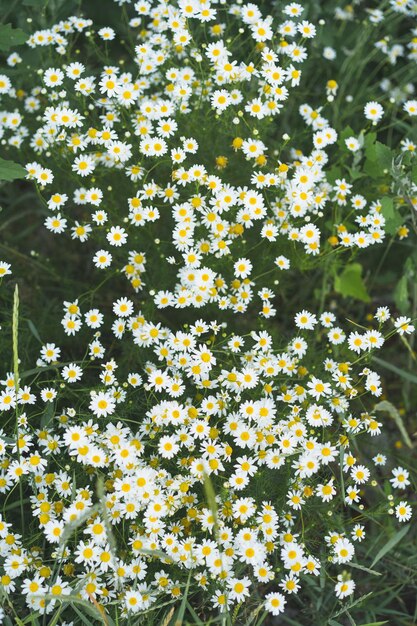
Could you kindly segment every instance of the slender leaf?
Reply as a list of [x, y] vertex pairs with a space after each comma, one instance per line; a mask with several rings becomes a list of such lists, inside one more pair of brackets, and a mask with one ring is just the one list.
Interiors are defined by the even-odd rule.
[[396, 424], [402, 436], [404, 441], [409, 448], [413, 448], [413, 444], [409, 436], [402, 420], [401, 416], [395, 406], [391, 403], [387, 401], [382, 401], [374, 407], [374, 411], [384, 411], [388, 413], [392, 417]]
[[194, 609], [188, 601], [187, 602], [187, 608], [190, 613], [192, 616], [195, 622], [196, 626], [207, 626], [204, 622], [203, 623], [197, 614]]
[[354, 568], [366, 572], [375, 576], [380, 576], [383, 574], [372, 569], [366, 567], [359, 564], [350, 562], [349, 565], [349, 566]]
[[371, 565], [371, 569], [372, 568], [405, 537], [409, 531], [411, 526], [412, 525], [408, 524], [399, 531], [380, 549]]
[[175, 607], [171, 607], [171, 608], [167, 614], [164, 618], [160, 626], [168, 626], [170, 622], [175, 611]]
[[400, 312], [404, 315], [407, 311], [409, 306], [409, 300], [408, 279], [407, 275], [403, 275], [397, 283], [393, 293], [395, 303]]
[[[302, 626], [302, 624], [301, 623], [290, 618], [284, 614], [281, 619], [287, 624], [290, 624], [290, 626]], [[343, 626], [343, 625], [333, 620], [333, 626]], [[331, 621], [329, 621], [329, 626], [331, 623]]]
[[172, 558], [167, 555], [167, 554], [160, 550], [152, 550], [143, 548], [139, 550], [140, 554], [158, 559], [159, 559], [168, 563], [172, 563], [173, 562]]
[[395, 373], [406, 380], [412, 383], [417, 384], [417, 376], [406, 371], [378, 357], [372, 356], [372, 360], [379, 365], [384, 368]]
[[42, 340], [36, 327], [32, 321], [31, 320], [27, 320], [28, 325], [31, 332], [36, 339], [42, 344], [43, 344]]
[[340, 476], [341, 486], [340, 493], [342, 500], [343, 506], [345, 507], [346, 506], [345, 497], [345, 492], [344, 475], [343, 471], [344, 459], [344, 446], [340, 446], [339, 458]]
[[175, 622], [175, 626], [182, 626], [184, 618], [186, 608], [189, 589], [191, 578], [191, 573], [190, 571], [182, 600]]
[[218, 525], [217, 506], [216, 497], [212, 482], [208, 474], [204, 473], [204, 488], [208, 505], [212, 513], [214, 520], [214, 530], [217, 537], [218, 535]]
[[[268, 611], [266, 611], [262, 609], [264, 609], [264, 605], [260, 604], [254, 611], [252, 611], [246, 623], [245, 622], [245, 626], [251, 626], [255, 624], [255, 620], [256, 620], [256, 626], [261, 626], [261, 625], [269, 614]], [[256, 619], [257, 618], [259, 614], [262, 610], [263, 612], [259, 620]]]
[[82, 622], [84, 624], [87, 626], [97, 626], [91, 622], [87, 617], [87, 616], [82, 613], [76, 606], [74, 606], [72, 607], [76, 614], [78, 615]]
[[48, 625], [49, 626], [56, 626], [61, 615], [63, 609], [62, 606], [60, 606], [55, 614], [52, 618]]
[[99, 511], [99, 504], [94, 504], [94, 505], [82, 512], [80, 516], [76, 520], [68, 522], [64, 527], [59, 543], [59, 547], [64, 547], [66, 543], [76, 529], [83, 525], [94, 513], [94, 512]]
[[373, 592], [370, 592], [366, 594], [361, 596], [357, 599], [347, 606], [343, 607], [340, 611], [335, 614], [334, 617], [337, 617], [345, 613], [355, 606], [359, 604], [372, 595], [373, 595]]

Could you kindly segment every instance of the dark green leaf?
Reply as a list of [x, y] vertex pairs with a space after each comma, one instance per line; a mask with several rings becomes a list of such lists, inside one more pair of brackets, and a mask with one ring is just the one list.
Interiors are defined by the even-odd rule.
[[393, 154], [390, 148], [384, 144], [377, 141], [375, 143], [367, 146], [365, 150], [366, 160], [365, 159], [364, 171], [373, 178], [378, 178], [383, 176], [387, 173], [384, 170], [390, 171], [392, 166]]
[[341, 168], [337, 166], [333, 166], [328, 172], [327, 175], [327, 179], [329, 183], [334, 184], [335, 180], [339, 178], [341, 178], [342, 174]]
[[0, 24], [0, 51], [7, 51], [14, 47], [25, 43], [28, 38], [28, 34], [19, 28], [12, 28], [11, 23], [7, 24]]
[[370, 298], [362, 278], [362, 266], [358, 263], [353, 263], [346, 266], [340, 275], [335, 277], [334, 285], [335, 291], [336, 291], [345, 297], [351, 297], [365, 302], [369, 302]]
[[394, 300], [397, 307], [399, 311], [403, 314], [407, 312], [409, 305], [409, 298], [408, 283], [407, 276], [403, 275], [398, 282], [394, 290]]
[[11, 181], [17, 179], [24, 178], [27, 173], [25, 169], [20, 165], [9, 160], [5, 160], [0, 157], [0, 180]]
[[44, 411], [41, 418], [41, 426], [42, 430], [44, 428], [50, 423], [54, 416], [54, 406], [52, 402], [48, 402]]
[[370, 132], [366, 134], [364, 138], [364, 143], [365, 149], [368, 149], [375, 144], [376, 139], [377, 135], [375, 132]]
[[347, 150], [347, 147], [345, 141], [348, 137], [355, 136], [355, 133], [350, 126], [346, 126], [343, 131], [340, 133], [338, 143], [342, 149]]
[[398, 228], [402, 223], [403, 219], [398, 209], [394, 208], [394, 204], [392, 199], [388, 197], [382, 197], [381, 204], [382, 208], [381, 212], [386, 221], [386, 231], [390, 234], [395, 234]]

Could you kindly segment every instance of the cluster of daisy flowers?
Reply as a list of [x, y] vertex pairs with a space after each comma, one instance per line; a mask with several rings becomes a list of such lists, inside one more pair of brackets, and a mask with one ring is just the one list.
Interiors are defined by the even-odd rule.
[[[94, 363], [99, 362], [99, 381], [91, 392], [82, 387], [82, 379], [92, 367], [84, 362], [63, 364], [61, 347], [49, 342], [42, 347], [37, 366], [57, 369], [61, 375], [52, 387], [46, 371], [33, 386], [25, 385], [10, 372], [2, 382], [1, 411], [17, 410], [18, 426], [16, 440], [0, 432], [1, 475], [0, 490], [12, 502], [21, 483], [29, 498], [35, 525], [40, 536], [37, 546], [26, 547], [23, 538], [13, 531], [7, 517], [0, 520], [2, 566], [1, 583], [6, 593], [23, 594], [29, 609], [49, 614], [63, 595], [74, 595], [106, 605], [118, 600], [125, 616], [145, 610], [161, 600], [178, 599], [184, 594], [188, 572], [216, 610], [225, 611], [248, 600], [256, 586], [263, 585], [265, 608], [275, 616], [284, 610], [289, 595], [298, 592], [305, 577], [320, 575], [323, 549], [328, 556], [327, 574], [333, 578], [338, 599], [350, 596], [356, 586], [347, 565], [355, 558], [355, 543], [364, 540], [366, 532], [360, 513], [370, 507], [364, 490], [383, 480], [402, 495], [371, 506], [374, 516], [394, 513], [401, 522], [411, 519], [411, 507], [402, 496], [410, 483], [407, 469], [395, 466], [384, 478], [376, 472], [388, 462], [383, 453], [359, 453], [361, 437], [378, 437], [382, 424], [365, 408], [364, 398], [381, 395], [380, 377], [367, 366], [367, 355], [378, 349], [393, 332], [411, 333], [414, 329], [409, 318], [391, 319], [389, 309], [381, 308], [374, 314], [379, 327], [360, 334], [343, 330], [331, 311], [318, 317], [304, 309], [295, 316], [296, 334], [286, 346], [276, 347], [267, 331], [252, 332], [245, 336], [227, 333], [223, 324], [198, 320], [186, 330], [175, 332], [146, 320], [125, 298], [114, 302], [113, 313], [129, 312], [124, 318], [136, 350], [149, 356], [141, 368], [119, 378], [117, 361], [106, 358], [104, 347], [95, 338], [89, 348]], [[319, 544], [316, 525], [303, 526], [303, 515], [319, 509], [335, 519]], [[77, 408], [68, 405], [73, 389], [77, 389]], [[66, 303], [66, 308], [81, 316], [78, 303]], [[102, 314], [97, 310], [84, 314], [102, 321]], [[145, 408], [138, 409], [138, 393], [146, 398]], [[316, 351], [329, 355], [317, 366]], [[336, 511], [340, 498], [346, 508], [343, 516]], [[207, 480], [215, 493], [211, 502], [207, 494]], [[259, 481], [268, 486], [267, 495], [259, 490]]]
[[[9, 517], [0, 518], [1, 566], [0, 582], [6, 593], [23, 595], [29, 610], [50, 614], [66, 594], [121, 609], [124, 617], [182, 597], [192, 577], [192, 590], [222, 613], [243, 604], [259, 589], [266, 609], [277, 616], [307, 576], [317, 576], [324, 566], [339, 599], [350, 596], [356, 587], [348, 566], [355, 558], [355, 543], [364, 540], [368, 489], [382, 482], [397, 494], [371, 507], [374, 515], [394, 514], [401, 523], [412, 517], [405, 494], [410, 484], [407, 468], [384, 468], [388, 461], [382, 452], [369, 453], [369, 439], [379, 436], [383, 424], [372, 413], [373, 400], [383, 394], [380, 376], [370, 368], [370, 357], [393, 333], [405, 336], [415, 332], [412, 320], [381, 307], [375, 314], [377, 329], [344, 329], [331, 310], [319, 315], [303, 309], [295, 317], [296, 335], [278, 347], [265, 329], [238, 335], [221, 320], [199, 319], [179, 330], [170, 328], [138, 308], [137, 293], [149, 283], [145, 300], [153, 309], [203, 307], [243, 314], [258, 297], [257, 312], [266, 319], [276, 316], [274, 287], [284, 272], [333, 252], [365, 248], [383, 241], [386, 233], [381, 199], [360, 194], [355, 180], [330, 174], [338, 134], [322, 110], [305, 103], [298, 107], [309, 149], [297, 146], [289, 128], [271, 141], [270, 130], [301, 82], [301, 68], [316, 29], [297, 2], [282, 7], [281, 20], [262, 15], [255, 3], [185, 0], [175, 3], [139, 0], [130, 21], [131, 59], [118, 65], [102, 64], [118, 34], [112, 27], [96, 30], [91, 20], [72, 17], [29, 37], [30, 48], [48, 48], [38, 86], [27, 89], [0, 75], [2, 142], [27, 152], [27, 179], [34, 181], [44, 202], [46, 229], [82, 243], [94, 267], [124, 275], [132, 287], [130, 294], [112, 298], [112, 312], [92, 297], [63, 301], [63, 332], [75, 340], [70, 363], [57, 339], [49, 338], [40, 351], [34, 383], [8, 372], [1, 383], [0, 409], [7, 418], [17, 414], [16, 436], [0, 430], [0, 492], [15, 505], [20, 486], [30, 502], [32, 520], [22, 520], [22, 536], [13, 531]], [[84, 32], [86, 45], [102, 51], [91, 65], [69, 60], [74, 39]], [[362, 157], [365, 131], [343, 141], [355, 165]], [[384, 118], [384, 108], [376, 101], [367, 102], [362, 117], [376, 124]], [[324, 90], [326, 106], [330, 106], [339, 86], [331, 79]], [[415, 100], [400, 101], [411, 118], [417, 111]], [[38, 539], [37, 545], [24, 543], [28, 523]], [[127, 371], [117, 348], [129, 350], [131, 371]], [[305, 528], [303, 521], [310, 512], [318, 521]], [[10, 272], [10, 265], [0, 262], [0, 278]], [[12, 68], [21, 58], [13, 52], [7, 62]]]
[[[406, 37], [402, 36], [401, 40], [397, 41], [391, 37], [388, 32], [375, 42], [374, 45], [385, 57], [390, 64], [394, 66], [402, 59], [414, 62], [417, 60], [417, 30], [414, 26], [413, 28], [408, 28]], [[390, 11], [406, 16], [414, 20], [417, 14], [417, 10], [415, 5], [407, 0], [392, 0], [389, 4], [385, 11], [381, 9], [368, 9], [369, 21], [375, 26], [385, 22], [387, 14]], [[412, 85], [408, 86], [413, 94], [414, 89]], [[413, 22], [409, 21], [408, 25]]]
[[[41, 71], [41, 83], [27, 94], [23, 88], [15, 89], [6, 76], [1, 91], [18, 108], [0, 117], [9, 144], [20, 147], [28, 143], [35, 159], [26, 163], [28, 178], [37, 183], [47, 211], [46, 228], [56, 234], [66, 233], [82, 244], [91, 239], [97, 247], [90, 259], [97, 268], [123, 272], [136, 293], [144, 287], [142, 254], [152, 236], [172, 276], [169, 284], [151, 290], [156, 307], [199, 308], [209, 303], [236, 313], [245, 312], [252, 301], [264, 318], [274, 315], [274, 287], [280, 280], [280, 272], [299, 262], [299, 246], [309, 258], [329, 253], [329, 249], [365, 248], [385, 240], [385, 224], [380, 201], [355, 192], [355, 182], [342, 176], [329, 182], [328, 170], [332, 159], [329, 153], [339, 137], [321, 110], [304, 104], [298, 109], [310, 138], [310, 151], [292, 147], [289, 133], [282, 134], [278, 147], [267, 136], [269, 121], [291, 105], [291, 92], [298, 86], [309, 40], [317, 33], [314, 25], [303, 18], [303, 8], [295, 2], [284, 7], [282, 23], [273, 26], [272, 17], [263, 18], [255, 4], [232, 4], [225, 9], [220, 3], [179, 2], [178, 6], [146, 2], [134, 4], [137, 16], [129, 22], [135, 34], [144, 23], [153, 26], [141, 31], [134, 53], [134, 67], [128, 71], [109, 64], [92, 73], [79, 61], [54, 66]], [[29, 40], [30, 46], [54, 46], [58, 52], [65, 50], [73, 34], [85, 31], [87, 39], [95, 36], [91, 21], [72, 17], [47, 31], [36, 31]], [[224, 135], [221, 152], [212, 154], [212, 163], [207, 163], [207, 131], [218, 126]], [[238, 61], [229, 36], [238, 26], [235, 44], [244, 39], [251, 62]], [[370, 102], [363, 119], [380, 119], [380, 104]], [[362, 145], [352, 136], [347, 144], [357, 160]], [[101, 29], [98, 42], [116, 39], [113, 29]], [[240, 168], [245, 173], [237, 183], [231, 183]], [[51, 151], [58, 166], [51, 170]], [[260, 260], [257, 245], [265, 251]], [[62, 169], [71, 174], [62, 180]], [[200, 39], [202, 24], [206, 40]]]
[[[346, 5], [342, 3], [338, 6], [330, 5], [325, 17], [344, 22], [349, 29], [349, 23], [360, 23], [368, 25], [366, 40], [377, 51], [378, 61], [385, 62], [387, 67], [395, 65], [397, 72], [384, 71], [378, 82], [380, 93], [378, 100], [369, 100], [364, 107], [365, 117], [373, 123], [386, 122], [391, 113], [386, 112], [384, 104], [395, 105], [396, 109], [394, 115], [401, 120], [404, 129], [407, 124], [410, 131], [400, 143], [404, 152], [416, 153], [417, 147], [412, 131], [410, 123], [417, 112], [416, 93], [410, 71], [410, 82], [397, 79], [408, 68], [412, 68], [417, 59], [417, 30], [414, 25], [417, 12], [416, 5], [408, 0], [392, 0], [385, 5], [377, 8], [368, 6], [362, 3]], [[334, 61], [334, 74], [337, 74], [336, 64], [340, 65], [349, 53], [349, 47], [336, 49], [330, 46], [324, 46], [322, 55], [330, 64]], [[328, 98], [331, 102], [340, 89], [336, 80], [329, 80], [327, 86]], [[355, 91], [361, 88], [360, 80], [347, 87], [346, 102], [353, 102]], [[401, 18], [402, 28], [397, 31], [396, 26]]]
[[[417, 31], [415, 27], [410, 28], [417, 13], [416, 5], [409, 0], [391, 0], [385, 5], [377, 8], [364, 5], [347, 5], [331, 7], [331, 11], [337, 20], [344, 22], [351, 22], [361, 19], [371, 25], [370, 35], [380, 37], [372, 45], [383, 54], [390, 65], [396, 65], [402, 59], [409, 61], [417, 61], [417, 50], [416, 39]], [[390, 31], [391, 22], [389, 18], [393, 13], [411, 20], [404, 19], [405, 28], [401, 33], [401, 37], [393, 37]], [[334, 48], [326, 47], [324, 54], [326, 59], [334, 61], [337, 57], [337, 52]]]

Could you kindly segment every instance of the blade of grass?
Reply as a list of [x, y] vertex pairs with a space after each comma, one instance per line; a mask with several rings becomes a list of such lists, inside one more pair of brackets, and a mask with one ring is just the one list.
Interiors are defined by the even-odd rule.
[[[18, 285], [16, 284], [14, 292], [12, 322], [12, 339], [13, 361], [14, 384], [16, 407], [15, 411], [16, 419], [16, 443], [18, 460], [20, 464], [19, 430], [19, 412], [18, 407], [19, 377], [18, 337], [19, 309], [19, 294]], [[25, 519], [23, 503], [23, 474], [19, 479], [19, 494], [21, 519], [22, 535], [25, 536]]]
[[413, 444], [409, 436], [405, 427], [402, 419], [398, 411], [395, 406], [391, 403], [387, 401], [383, 401], [374, 406], [374, 411], [384, 411], [388, 413], [392, 418], [396, 424], [402, 436], [404, 441], [409, 448], [413, 448]]
[[186, 608], [189, 589], [190, 585], [191, 577], [191, 573], [190, 571], [188, 578], [186, 586], [180, 607], [175, 621], [174, 626], [182, 626], [184, 618]]
[[382, 367], [397, 374], [399, 376], [412, 383], [417, 384], [417, 376], [414, 375], [378, 357], [373, 356], [371, 361], [373, 361]]
[[399, 531], [380, 549], [371, 565], [371, 569], [393, 548], [403, 539], [410, 529], [411, 525], [409, 523]]
[[175, 611], [175, 607], [172, 607], [167, 614], [161, 623], [161, 626], [168, 626], [170, 622]]
[[334, 618], [339, 616], [345, 613], [355, 606], [362, 602], [366, 599], [373, 595], [373, 592], [370, 592], [366, 594], [361, 596], [356, 600], [353, 602], [348, 606], [343, 607], [341, 610], [334, 614]]
[[[285, 623], [290, 624], [290, 626], [301, 626], [303, 625], [299, 622], [292, 619], [285, 615], [282, 615], [281, 618]], [[340, 623], [334, 622], [335, 626], [343, 626], [339, 624]], [[329, 620], [329, 624], [331, 623]]]
[[73, 521], [69, 522], [64, 526], [62, 534], [60, 538], [59, 545], [62, 548], [64, 548], [68, 540], [71, 536], [75, 530], [85, 523], [95, 512], [99, 511], [99, 504], [94, 504], [93, 506], [85, 510], [78, 518]]
[[142, 548], [142, 549], [138, 550], [139, 553], [148, 556], [153, 557], [167, 563], [172, 563], [173, 561], [171, 557], [170, 557], [162, 551], [160, 550], [154, 550]]
[[110, 551], [116, 563], [117, 560], [117, 544], [109, 518], [108, 511], [106, 504], [105, 497], [105, 488], [104, 481], [100, 475], [97, 480], [97, 495], [99, 502], [100, 507], [107, 538], [109, 543]]
[[383, 574], [374, 570], [355, 563], [350, 562], [349, 565], [349, 566], [362, 571], [366, 572], [375, 576], [380, 576]]
[[41, 344], [43, 343], [38, 331], [36, 327], [33, 322], [29, 319], [28, 318], [27, 323], [29, 328], [32, 334]]
[[74, 606], [72, 607], [76, 614], [78, 615], [82, 622], [84, 624], [87, 626], [96, 626], [76, 607]]
[[215, 492], [212, 482], [208, 474], [204, 472], [204, 488], [208, 505], [211, 512], [212, 512], [214, 520], [214, 531], [217, 538], [218, 536], [218, 524], [217, 505], [216, 501]]
[[63, 609], [62, 606], [60, 606], [57, 611], [52, 617], [51, 621], [49, 622], [48, 626], [56, 626], [61, 615]]
[[13, 355], [14, 379], [15, 392], [17, 397], [19, 389], [19, 369], [18, 346], [18, 331], [19, 309], [19, 294], [18, 285], [16, 284], [14, 292], [13, 306], [12, 323], [12, 333]]
[[251, 626], [252, 623], [256, 626], [261, 626], [262, 624], [265, 620], [268, 615], [268, 611], [264, 610], [262, 614], [258, 620], [256, 619], [263, 608], [263, 604], [261, 604], [253, 611], [249, 617], [248, 621], [246, 622], [245, 626]]
[[193, 608], [187, 600], [187, 608], [190, 613], [195, 621], [196, 625], [197, 626], [207, 626], [207, 624], [204, 624], [199, 617]]
[[340, 489], [343, 506], [346, 507], [345, 496], [345, 492], [344, 477], [343, 473], [344, 453], [344, 446], [341, 446], [340, 449], [339, 463], [340, 467], [340, 471], [341, 491]]
[[[78, 606], [83, 607], [85, 613], [87, 613], [91, 617], [99, 621], [104, 626], [108, 626], [108, 622], [105, 621], [101, 612], [96, 607], [86, 600], [73, 595], [63, 595], [44, 594], [41, 597], [47, 600], [51, 600], [60, 602], [64, 604], [70, 605], [73, 610], [81, 617], [84, 615], [79, 611]], [[93, 624], [84, 616], [87, 621], [83, 621], [90, 626], [97, 626]]]
[[348, 619], [351, 626], [357, 626], [356, 623], [348, 611], [346, 613]]

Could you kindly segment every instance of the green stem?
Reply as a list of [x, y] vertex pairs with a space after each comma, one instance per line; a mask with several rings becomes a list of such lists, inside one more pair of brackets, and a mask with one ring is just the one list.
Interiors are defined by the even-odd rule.
[[[15, 411], [16, 417], [16, 443], [18, 459], [20, 464], [19, 435], [19, 416], [18, 403], [19, 381], [19, 369], [18, 346], [18, 331], [19, 309], [19, 295], [18, 286], [16, 283], [14, 294], [12, 322], [12, 335], [13, 357], [14, 384], [16, 400], [16, 407]], [[20, 507], [21, 515], [22, 535], [25, 535], [25, 521], [23, 501], [23, 494], [22, 475], [19, 479], [19, 485]]]

